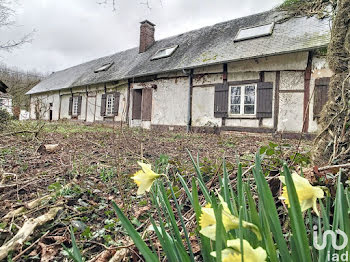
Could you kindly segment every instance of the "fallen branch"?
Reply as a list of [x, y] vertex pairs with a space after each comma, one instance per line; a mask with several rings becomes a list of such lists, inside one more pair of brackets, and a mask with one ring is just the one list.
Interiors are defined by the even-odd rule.
[[32, 209], [41, 205], [43, 201], [47, 200], [51, 198], [51, 195], [47, 195], [40, 198], [34, 200], [26, 204], [26, 205], [14, 210], [9, 212], [6, 216], [3, 217], [3, 220], [8, 220], [18, 216], [24, 212], [28, 209]]
[[350, 168], [350, 163], [345, 163], [347, 164], [333, 165], [327, 166], [319, 168], [318, 167], [318, 171], [323, 171], [336, 168]]
[[14, 237], [5, 244], [4, 245], [0, 247], [0, 260], [5, 259], [10, 251], [17, 249], [20, 246], [29, 239], [30, 236], [36, 228], [48, 222], [49, 221], [53, 220], [59, 211], [62, 210], [62, 207], [56, 207], [51, 209], [46, 213], [34, 219], [32, 218], [26, 221], [22, 227]]
[[51, 231], [47, 231], [44, 235], [40, 237], [28, 247], [13, 258], [12, 261], [16, 261], [17, 260], [28, 251], [42, 239]]

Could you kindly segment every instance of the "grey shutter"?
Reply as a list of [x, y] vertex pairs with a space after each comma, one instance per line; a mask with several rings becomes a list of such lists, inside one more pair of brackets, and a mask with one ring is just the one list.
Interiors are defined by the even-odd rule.
[[106, 110], [106, 96], [107, 96], [106, 94], [102, 94], [101, 103], [101, 109], [100, 114], [101, 116], [105, 116]]
[[141, 119], [141, 113], [142, 95], [142, 90], [140, 89], [135, 89], [134, 91], [133, 89], [133, 94], [132, 111], [132, 118], [133, 120], [136, 119], [138, 120]]
[[70, 97], [69, 100], [69, 113], [68, 111], [69, 115], [72, 115], [72, 111], [73, 101], [73, 97]]
[[78, 104], [77, 115], [81, 115], [82, 100], [82, 96], [79, 96], [78, 99]]
[[227, 83], [223, 84], [219, 84], [215, 85], [214, 107], [214, 117], [218, 118], [227, 117], [228, 115], [228, 102], [229, 104], [228, 97], [228, 92], [229, 88]]
[[114, 95], [114, 104], [113, 111], [113, 115], [116, 115], [114, 116], [118, 115], [119, 109], [120, 94], [119, 92], [115, 92]]
[[319, 117], [324, 105], [327, 103], [328, 99], [328, 92], [330, 80], [330, 78], [320, 78], [315, 80], [314, 102], [313, 109], [314, 119]]
[[272, 118], [272, 111], [273, 91], [273, 83], [271, 82], [259, 82], [257, 85], [257, 107], [256, 114], [257, 118]]
[[142, 120], [145, 121], [151, 121], [152, 113], [152, 89], [147, 88], [142, 90], [142, 110], [141, 108], [142, 114]]

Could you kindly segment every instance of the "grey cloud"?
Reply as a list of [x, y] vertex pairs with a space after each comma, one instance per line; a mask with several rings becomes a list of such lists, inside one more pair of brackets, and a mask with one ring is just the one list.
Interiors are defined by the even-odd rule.
[[16, 19], [18, 26], [0, 31], [1, 39], [14, 39], [35, 29], [36, 31], [33, 37], [33, 41], [10, 53], [0, 52], [0, 62], [23, 69], [36, 69], [43, 72], [50, 72], [63, 69], [86, 61], [137, 46], [139, 35], [139, 22], [147, 18], [156, 24], [156, 38], [159, 39], [178, 34], [212, 24], [267, 10], [280, 4], [283, 0], [248, 0], [244, 1], [236, 0], [193, 0], [189, 1], [183, 0], [150, 0], [151, 10], [142, 4], [142, 0], [117, 0], [117, 11], [113, 12], [111, 7], [97, 4], [98, 0], [20, 0]]

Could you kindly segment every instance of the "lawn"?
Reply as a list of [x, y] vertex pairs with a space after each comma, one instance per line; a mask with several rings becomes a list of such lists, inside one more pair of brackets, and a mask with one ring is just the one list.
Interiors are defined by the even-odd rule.
[[[218, 178], [221, 174], [223, 159], [225, 159], [229, 176], [234, 180], [237, 172], [237, 161], [242, 161], [244, 171], [253, 165], [255, 152], [262, 150], [266, 156], [264, 166], [267, 173], [272, 179], [268, 182], [275, 193], [279, 192], [281, 184], [272, 178], [278, 174], [282, 164], [278, 158], [306, 166], [310, 163], [308, 151], [311, 142], [302, 141], [299, 147], [299, 140], [282, 140], [278, 137], [274, 138], [270, 135], [262, 135], [231, 132], [222, 135], [173, 132], [160, 132], [117, 126], [89, 125], [67, 122], [48, 123], [28, 121], [29, 122], [12, 122], [10, 127], [0, 137], [0, 172], [1, 176], [0, 191], [0, 217], [4, 217], [11, 211], [21, 208], [21, 212], [1, 221], [0, 226], [0, 246], [14, 236], [28, 218], [36, 218], [54, 207], [60, 207], [55, 219], [37, 228], [27, 240], [8, 256], [20, 261], [36, 260], [49, 261], [53, 258], [61, 261], [68, 253], [63, 251], [62, 244], [71, 247], [69, 228], [73, 228], [81, 252], [85, 258], [106, 261], [122, 247], [127, 246], [127, 256], [138, 262], [139, 254], [127, 235], [111, 206], [112, 201], [117, 203], [144, 238], [153, 237], [149, 231], [150, 223], [147, 213], [152, 211], [149, 197], [136, 195], [137, 188], [129, 177], [139, 169], [137, 161], [147, 162], [158, 168], [165, 167], [171, 170], [171, 174], [180, 174], [188, 184], [195, 173], [188, 151], [194, 156], [199, 156], [199, 166], [206, 184], [213, 189], [218, 188]], [[179, 199], [189, 232], [194, 230], [195, 221], [191, 207], [186, 199], [184, 191], [175, 186], [175, 192]], [[58, 148], [53, 152], [47, 152], [40, 149], [45, 144], [58, 144]], [[31, 206], [30, 202], [44, 196], [49, 196], [36, 205]], [[179, 183], [175, 176], [169, 177], [175, 185]], [[159, 243], [155, 242], [155, 249], [160, 248]], [[193, 246], [198, 246], [194, 237]]]

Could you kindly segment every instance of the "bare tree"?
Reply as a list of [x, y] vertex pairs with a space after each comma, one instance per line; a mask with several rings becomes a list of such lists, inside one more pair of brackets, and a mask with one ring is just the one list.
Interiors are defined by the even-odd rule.
[[350, 162], [350, 84], [349, 80], [350, 76], [349, 68], [350, 56], [350, 0], [286, 0], [281, 8], [289, 11], [290, 16], [306, 16], [317, 15], [321, 19], [328, 15], [332, 20], [331, 39], [327, 51], [327, 58], [330, 69], [335, 73], [331, 79], [329, 91], [329, 100], [322, 110], [320, 121], [320, 131], [314, 142], [313, 157], [315, 164], [338, 164]]
[[[15, 25], [15, 21], [13, 19], [15, 12], [12, 7], [13, 5], [13, 0], [12, 2], [8, 0], [0, 0], [0, 29], [11, 27]], [[18, 47], [19, 47], [25, 43], [29, 42], [31, 37], [32, 33], [29, 33], [16, 40], [11, 39], [7, 40], [1, 40], [0, 43], [0, 50], [6, 51], [10, 51]]]

